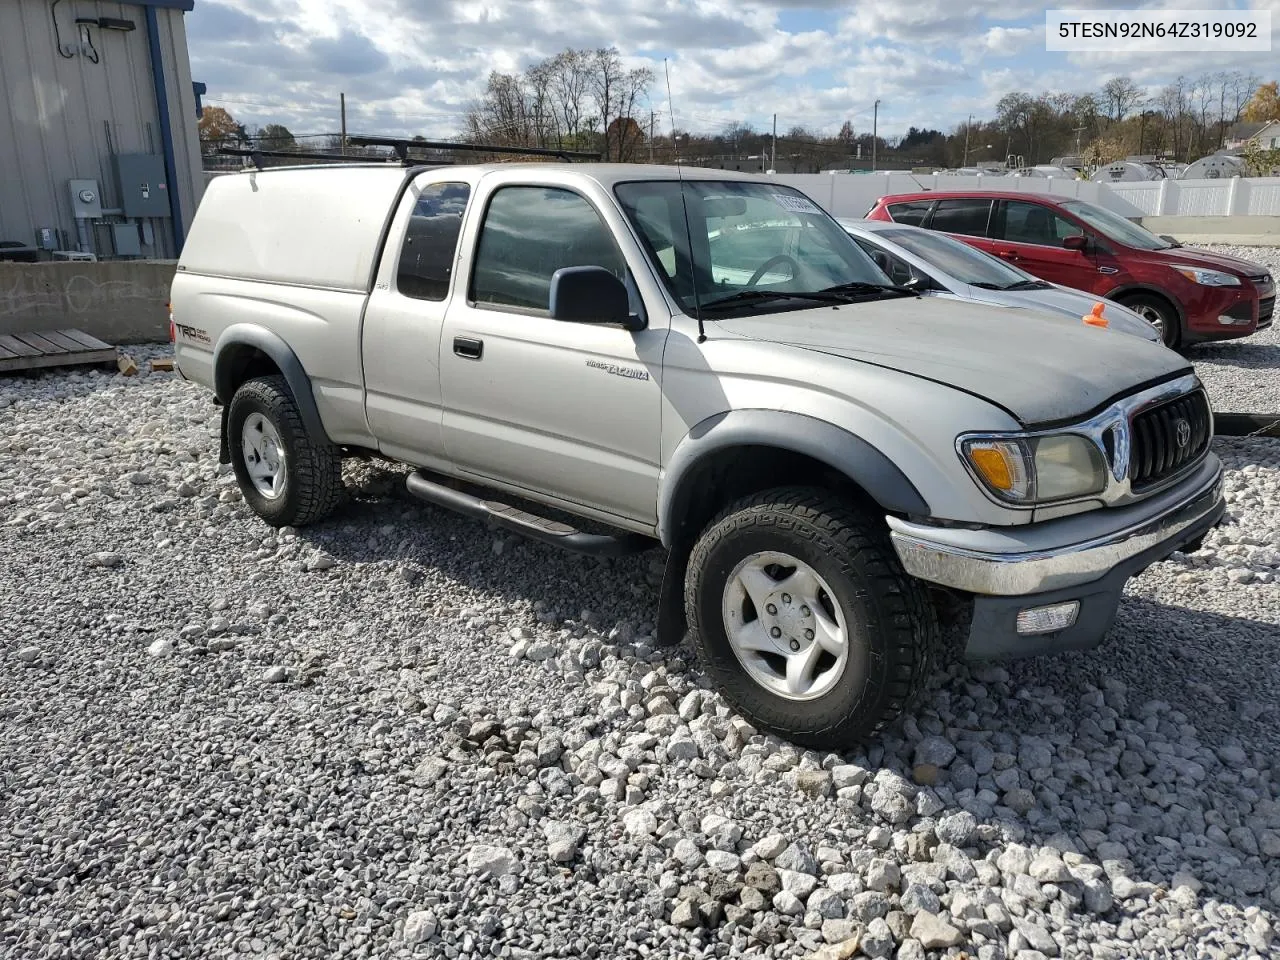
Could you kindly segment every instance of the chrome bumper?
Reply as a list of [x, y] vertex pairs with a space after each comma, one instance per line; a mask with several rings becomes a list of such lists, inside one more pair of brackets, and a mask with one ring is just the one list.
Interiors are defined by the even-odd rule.
[[1199, 526], [1207, 530], [1223, 511], [1222, 468], [1212, 453], [1193, 478], [1149, 502], [1123, 511], [1141, 510], [1145, 514], [1110, 532], [1099, 532], [1075, 542], [1053, 543], [1055, 535], [1086, 531], [1119, 510], [1100, 509], [1084, 515], [1022, 528], [990, 529], [974, 531], [934, 527], [888, 518], [893, 545], [907, 573], [923, 580], [979, 595], [1020, 596], [1067, 588], [1097, 580], [1124, 563], [1170, 542], [1169, 553], [1199, 534], [1179, 537]]

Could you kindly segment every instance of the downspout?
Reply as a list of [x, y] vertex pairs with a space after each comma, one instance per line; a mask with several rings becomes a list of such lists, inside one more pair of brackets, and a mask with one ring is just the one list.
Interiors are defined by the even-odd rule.
[[174, 146], [160, 41], [158, 20], [155, 7], [146, 4], [145, 11], [153, 82], [158, 111], [164, 163], [167, 181], [173, 233], [177, 255], [181, 254], [185, 239], [178, 186]]

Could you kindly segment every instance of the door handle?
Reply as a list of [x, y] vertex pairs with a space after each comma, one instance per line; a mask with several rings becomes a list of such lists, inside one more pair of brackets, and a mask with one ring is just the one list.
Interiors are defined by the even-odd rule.
[[1099, 266], [1097, 269], [1100, 274], [1115, 274], [1119, 272], [1118, 268], [1106, 266]]
[[475, 338], [455, 337], [453, 341], [453, 351], [456, 355], [467, 359], [480, 360], [483, 354], [483, 341]]
[[1021, 256], [1015, 251], [1008, 250], [1004, 251], [999, 251], [998, 255], [1003, 258], [1009, 260], [1019, 260]]

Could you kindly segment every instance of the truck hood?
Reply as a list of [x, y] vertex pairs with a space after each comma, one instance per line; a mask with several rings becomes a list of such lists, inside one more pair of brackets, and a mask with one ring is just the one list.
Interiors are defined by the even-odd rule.
[[1192, 371], [1186, 360], [1165, 347], [1113, 329], [1068, 324], [1035, 311], [922, 297], [897, 299], [714, 320], [705, 324], [709, 332], [797, 347], [883, 367], [951, 386], [995, 403], [1027, 427], [1074, 420], [1096, 411], [1118, 395]]
[[1154, 252], [1168, 265], [1181, 264], [1189, 266], [1210, 269], [1224, 270], [1230, 273], [1248, 277], [1260, 276], [1269, 272], [1268, 268], [1257, 263], [1228, 255], [1191, 247], [1178, 247]]

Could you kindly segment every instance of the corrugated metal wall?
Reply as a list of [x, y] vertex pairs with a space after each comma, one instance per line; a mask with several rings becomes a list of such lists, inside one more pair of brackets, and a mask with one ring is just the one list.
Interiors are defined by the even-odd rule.
[[[120, 206], [111, 166], [112, 153], [163, 153], [152, 74], [145, 11], [139, 4], [85, 0], [62, 0], [55, 9], [62, 45], [79, 44], [76, 17], [114, 17], [133, 21], [137, 28], [128, 33], [91, 28], [99, 63], [81, 53], [67, 59], [59, 54], [50, 0], [0, 0], [0, 239], [34, 244], [36, 228], [53, 225], [65, 231], [68, 249], [76, 248], [76, 229], [68, 183], [73, 178], [98, 179], [105, 208]], [[156, 9], [174, 144], [177, 184], [185, 231], [203, 190], [194, 99], [181, 10]], [[158, 219], [151, 221], [156, 242], [143, 255], [166, 258], [177, 255], [170, 222]], [[100, 230], [95, 236], [101, 252], [110, 252], [108, 234]]]

